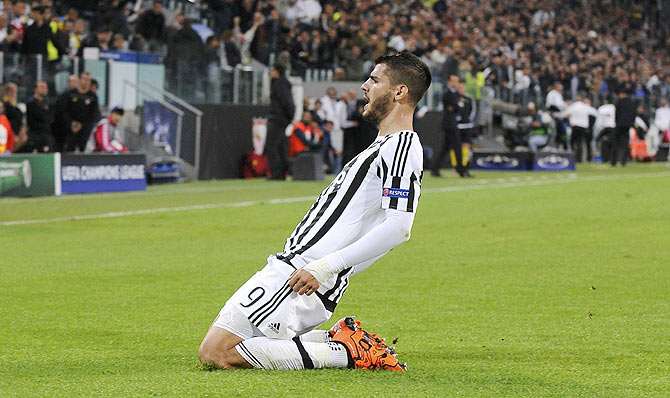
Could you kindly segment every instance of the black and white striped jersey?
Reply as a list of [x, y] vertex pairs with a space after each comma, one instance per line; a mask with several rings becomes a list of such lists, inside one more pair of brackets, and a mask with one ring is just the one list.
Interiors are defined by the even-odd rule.
[[[350, 245], [385, 220], [385, 209], [392, 209], [410, 212], [416, 212], [420, 192], [423, 164], [423, 150], [417, 133], [413, 131], [401, 131], [382, 137], [378, 137], [370, 146], [349, 162], [331, 183], [323, 191], [287, 240], [283, 252], [277, 254], [277, 258], [299, 268], [311, 262]], [[345, 270], [322, 288], [334, 287], [347, 283], [346, 278], [354, 272], [355, 267]]]

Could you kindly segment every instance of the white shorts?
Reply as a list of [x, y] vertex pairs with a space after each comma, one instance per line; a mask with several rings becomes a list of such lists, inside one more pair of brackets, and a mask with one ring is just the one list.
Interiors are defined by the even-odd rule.
[[330, 318], [332, 312], [327, 310], [317, 294], [308, 295], [298, 295], [288, 285], [289, 277], [296, 269], [270, 255], [267, 265], [260, 271], [255, 274], [231, 296], [220, 312], [214, 326], [227, 330], [244, 339], [260, 336], [281, 339], [289, 339], [312, 330]]
[[263, 336], [259, 329], [252, 325], [244, 314], [234, 305], [226, 303], [219, 314], [213, 325], [214, 326], [226, 330], [235, 335], [245, 340], [255, 337]]

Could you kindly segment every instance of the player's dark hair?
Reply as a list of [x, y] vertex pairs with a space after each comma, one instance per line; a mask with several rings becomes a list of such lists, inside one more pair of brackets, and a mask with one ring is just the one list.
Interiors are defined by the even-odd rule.
[[404, 51], [393, 55], [386, 55], [379, 57], [375, 60], [375, 64], [383, 64], [387, 65], [389, 78], [392, 85], [403, 84], [407, 85], [408, 89], [408, 99], [416, 105], [423, 96], [430, 85], [432, 80], [430, 71], [427, 65], [417, 56], [408, 52]]

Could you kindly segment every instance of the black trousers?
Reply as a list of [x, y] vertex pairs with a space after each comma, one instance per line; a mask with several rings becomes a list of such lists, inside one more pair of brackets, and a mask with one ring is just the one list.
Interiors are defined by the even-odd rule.
[[568, 144], [566, 138], [566, 132], [564, 124], [562, 119], [555, 119], [556, 125], [556, 143], [555, 143], [557, 147], [562, 147], [567, 150], [568, 148]]
[[44, 148], [48, 148], [47, 152], [55, 152], [55, 142], [53, 136], [48, 132], [29, 132], [27, 142], [20, 148], [18, 152], [23, 153], [29, 153], [35, 151], [40, 152], [44, 152]]
[[582, 162], [583, 145], [586, 144], [586, 149], [587, 155], [586, 160], [590, 162], [592, 159], [592, 153], [591, 144], [592, 134], [590, 134], [589, 130], [581, 127], [576, 126], [572, 127], [572, 131], [570, 143], [571, 143], [571, 147], [575, 152], [576, 162]]
[[73, 152], [78, 149], [81, 153], [84, 151], [90, 135], [91, 133], [91, 126], [84, 125], [76, 134], [69, 130], [66, 136], [63, 149], [66, 152]]
[[450, 128], [445, 130], [444, 131], [444, 140], [441, 148], [433, 162], [433, 172], [438, 173], [441, 167], [444, 157], [448, 155], [450, 150], [454, 150], [457, 165], [456, 166], [456, 171], [462, 170], [462, 139], [460, 131], [456, 128]]
[[619, 160], [623, 166], [627, 163], [628, 155], [629, 132], [630, 126], [617, 126], [614, 132], [614, 138], [612, 142], [612, 151], [610, 161], [610, 163], [613, 167]]
[[288, 124], [275, 120], [270, 119], [268, 122], [266, 141], [264, 152], [267, 158], [271, 179], [284, 179], [289, 167], [288, 146], [288, 140], [285, 134], [285, 129]]

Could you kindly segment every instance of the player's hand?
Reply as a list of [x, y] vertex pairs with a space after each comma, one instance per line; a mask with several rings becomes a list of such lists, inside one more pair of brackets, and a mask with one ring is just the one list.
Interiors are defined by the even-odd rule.
[[319, 283], [313, 275], [309, 272], [303, 269], [301, 269], [296, 271], [290, 276], [289, 281], [289, 286], [296, 292], [300, 295], [304, 294], [308, 295], [308, 296], [317, 291], [319, 287]]

